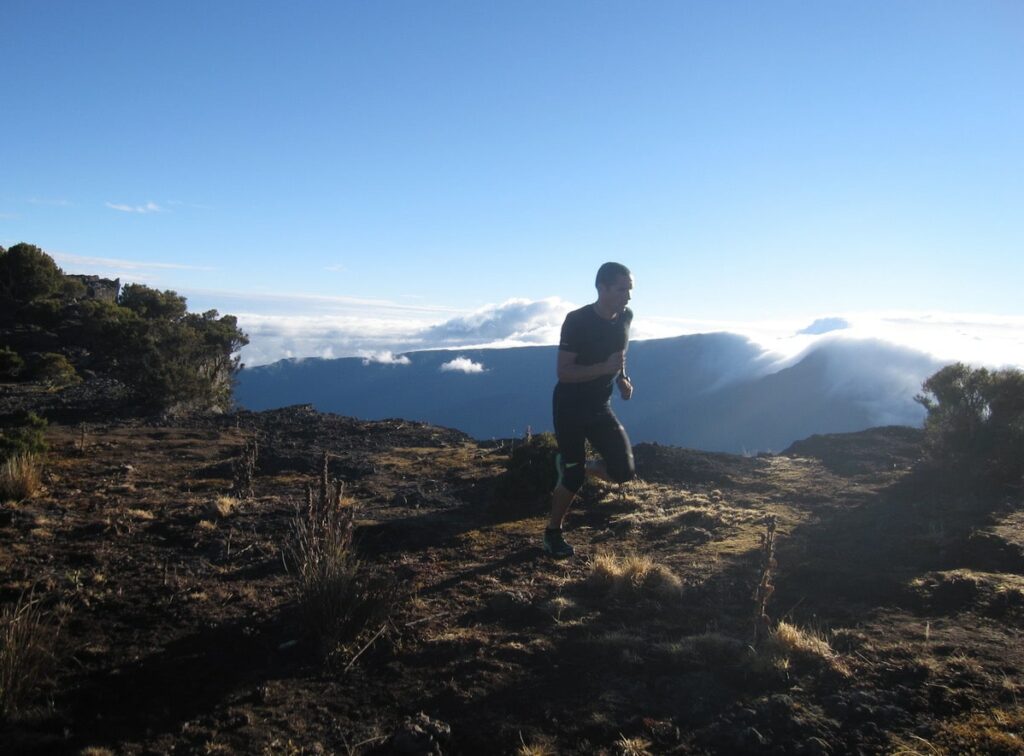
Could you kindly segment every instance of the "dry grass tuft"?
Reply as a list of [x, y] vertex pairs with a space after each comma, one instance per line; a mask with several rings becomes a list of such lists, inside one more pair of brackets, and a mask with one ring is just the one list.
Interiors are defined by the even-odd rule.
[[14, 605], [6, 605], [0, 613], [0, 717], [16, 711], [27, 702], [34, 689], [45, 677], [46, 671], [53, 659], [53, 645], [58, 631], [49, 624], [49, 616], [41, 609], [39, 601], [31, 596], [22, 595]]
[[29, 498], [36, 494], [42, 487], [41, 467], [37, 455], [24, 453], [26, 454], [16, 454], [6, 460], [0, 468], [0, 501], [18, 501]]
[[651, 756], [653, 744], [650, 741], [640, 737], [628, 738], [621, 734], [615, 745], [615, 753], [621, 756]]
[[682, 581], [666, 567], [657, 563], [649, 556], [632, 553], [621, 556], [610, 554], [599, 554], [594, 559], [591, 573], [585, 582], [590, 588], [605, 593], [611, 598], [629, 600], [641, 597], [648, 597], [663, 600], [671, 600], [679, 597], [682, 590]]
[[789, 663], [827, 669], [845, 676], [850, 674], [849, 669], [824, 638], [809, 630], [804, 630], [785, 622], [780, 622], [767, 639], [762, 650], [766, 659], [774, 663], [777, 667], [788, 668]]
[[520, 745], [516, 750], [516, 756], [557, 756], [558, 752], [554, 745], [553, 741], [547, 736], [542, 736], [532, 739], [528, 744], [520, 732]]
[[234, 511], [239, 502], [237, 498], [230, 496], [223, 495], [218, 497], [212, 502], [208, 504], [207, 511], [209, 516], [214, 518], [225, 519], [229, 517]]

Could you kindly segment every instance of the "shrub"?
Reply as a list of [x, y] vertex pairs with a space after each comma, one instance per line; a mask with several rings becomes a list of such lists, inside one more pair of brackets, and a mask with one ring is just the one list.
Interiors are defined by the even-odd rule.
[[53, 657], [52, 647], [57, 631], [48, 623], [48, 616], [41, 608], [38, 600], [23, 595], [13, 606], [7, 605], [0, 612], [0, 715], [5, 717], [19, 709], [30, 697], [34, 689], [44, 677]]
[[506, 472], [500, 481], [498, 493], [502, 498], [509, 499], [532, 500], [550, 493], [557, 482], [557, 474], [555, 463], [557, 451], [557, 443], [552, 433], [535, 434], [514, 447], [508, 463]]
[[1014, 369], [990, 371], [984, 368], [973, 368], [957, 362], [940, 370], [923, 383], [923, 393], [914, 398], [928, 411], [925, 422], [927, 450], [933, 461], [976, 482], [1000, 485], [1020, 483], [1024, 475], [1024, 372]]
[[42, 486], [40, 467], [36, 456], [29, 454], [17, 454], [0, 463], [0, 501], [17, 501], [29, 498], [35, 494]]
[[18, 378], [21, 371], [24, 367], [24, 361], [17, 352], [5, 345], [0, 348], [0, 378], [5, 379], [14, 379]]
[[48, 385], [56, 387], [61, 387], [79, 383], [82, 380], [72, 364], [64, 355], [55, 353], [43, 353], [32, 360], [31, 369], [31, 377]]
[[48, 423], [34, 413], [22, 411], [16, 414], [8, 427], [0, 428], [0, 461], [4, 461], [16, 455], [24, 454], [31, 455], [43, 454], [47, 448], [44, 433]]

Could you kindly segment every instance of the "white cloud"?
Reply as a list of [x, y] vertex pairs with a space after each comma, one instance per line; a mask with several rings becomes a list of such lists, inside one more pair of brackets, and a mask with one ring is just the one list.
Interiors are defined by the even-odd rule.
[[324, 267], [325, 271], [336, 273], [341, 273], [346, 271], [346, 266], [339, 264], [333, 264]]
[[499, 305], [489, 305], [466, 315], [461, 315], [427, 329], [420, 335], [424, 340], [440, 346], [491, 345], [532, 345], [557, 343], [560, 329], [565, 316], [573, 307], [570, 303], [555, 297], [532, 301], [525, 299], [510, 299]]
[[363, 365], [367, 366], [371, 364], [397, 365], [404, 366], [410, 365], [411, 361], [407, 355], [396, 355], [387, 349], [382, 351], [366, 352], [361, 353]]
[[165, 209], [154, 202], [150, 201], [142, 205], [131, 205], [108, 202], [105, 203], [108, 208], [122, 212], [144, 214], [165, 212]]
[[57, 199], [33, 197], [28, 200], [30, 204], [55, 207], [68, 207], [73, 206], [71, 202], [65, 199]]
[[454, 371], [469, 374], [475, 374], [485, 372], [485, 368], [483, 364], [477, 363], [466, 357], [461, 356], [442, 364], [439, 369], [443, 372], [449, 372]]

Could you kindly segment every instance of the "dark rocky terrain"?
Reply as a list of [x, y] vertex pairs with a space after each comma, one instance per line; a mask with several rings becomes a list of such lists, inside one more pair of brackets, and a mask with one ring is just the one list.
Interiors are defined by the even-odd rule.
[[[0, 598], [5, 604], [32, 590], [55, 627], [54, 662], [31, 703], [1, 725], [0, 749], [13, 753], [722, 753], [1024, 753], [1024, 557], [1020, 500], [979, 501], [941, 487], [914, 467], [921, 453], [921, 433], [899, 427], [806, 439], [779, 455], [744, 457], [652, 445], [636, 447], [639, 481], [620, 488], [589, 485], [566, 533], [579, 555], [568, 562], [552, 562], [538, 548], [546, 500], [512, 495], [501, 483], [513, 443], [479, 443], [456, 431], [398, 420], [364, 422], [299, 407], [198, 418], [145, 420], [86, 410], [71, 400], [7, 386], [0, 407], [35, 406], [50, 417], [43, 489], [30, 499], [3, 504], [0, 520]], [[305, 635], [282, 556], [295, 511], [323, 453], [357, 508], [356, 545], [360, 559], [395, 576], [401, 594], [393, 614], [324, 660]], [[777, 522], [773, 593], [766, 602], [774, 634], [754, 647], [756, 601], [768, 517]], [[214, 503], [231, 489], [235, 461], [253, 436], [260, 444], [253, 496], [221, 514]]]

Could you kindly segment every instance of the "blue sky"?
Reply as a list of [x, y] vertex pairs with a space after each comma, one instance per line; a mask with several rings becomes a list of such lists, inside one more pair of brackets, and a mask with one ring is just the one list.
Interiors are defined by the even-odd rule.
[[5, 50], [0, 82], [5, 113], [0, 130], [0, 245], [29, 241], [52, 253], [67, 272], [100, 273], [181, 292], [194, 308], [236, 313], [254, 339], [245, 357], [251, 364], [289, 355], [378, 353], [452, 344], [551, 342], [567, 309], [593, 300], [593, 271], [607, 259], [623, 261], [634, 270], [638, 337], [727, 328], [778, 342], [818, 318], [839, 317], [869, 333], [913, 343], [945, 345], [949, 356], [1024, 364], [1024, 101], [1024, 5], [1018, 2], [259, 2], [50, 2], [6, 0], [0, 7]]

